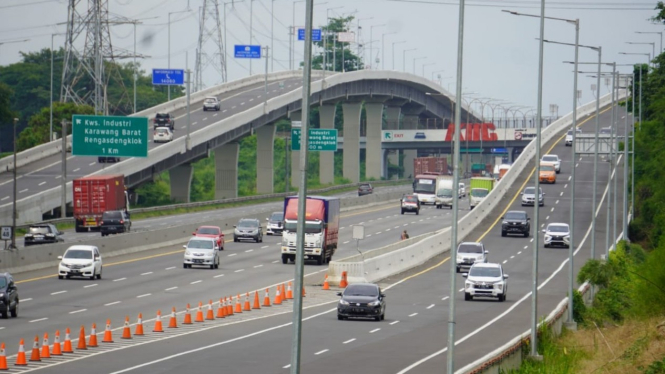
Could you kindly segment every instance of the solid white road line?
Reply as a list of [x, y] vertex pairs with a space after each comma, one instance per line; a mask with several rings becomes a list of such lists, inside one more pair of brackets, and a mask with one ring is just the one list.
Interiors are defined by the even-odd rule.
[[41, 319], [37, 319], [29, 321], [29, 323], [31, 323], [43, 321], [49, 319], [47, 318], [39, 318]]
[[196, 281], [190, 282], [190, 284], [194, 285], [192, 284], [197, 284], [202, 282], [202, 280], [198, 280]]
[[370, 331], [369, 333], [373, 333], [377, 332], [381, 330], [380, 328], [376, 328], [376, 329]]
[[326, 349], [322, 350], [318, 352], [315, 353], [315, 355], [319, 355], [329, 351], [329, 349]]
[[149, 296], [151, 296], [151, 293], [147, 293], [149, 294], [145, 294], [137, 296], [136, 298], [141, 298]]
[[348, 340], [344, 342], [343, 343], [343, 344], [347, 344], [352, 342], [356, 340], [356, 338], [353, 338]]
[[74, 314], [82, 312], [87, 311], [87, 309], [82, 309], [78, 310], [69, 312], [69, 314]]
[[51, 293], [51, 295], [56, 295], [68, 292], [65, 290], [62, 291], [60, 291]]
[[165, 291], [169, 291], [174, 290], [178, 288], [179, 287], [176, 286], [172, 287], [165, 289]]
[[114, 302], [109, 303], [103, 305], [105, 306], [109, 306], [121, 303], [121, 301], [116, 301]]

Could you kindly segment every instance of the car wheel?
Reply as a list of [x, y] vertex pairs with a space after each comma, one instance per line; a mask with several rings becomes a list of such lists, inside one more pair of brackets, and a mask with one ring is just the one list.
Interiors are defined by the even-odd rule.
[[238, 242], [238, 240], [235, 236], [234, 238], [234, 242]]
[[384, 311], [381, 316], [381, 320], [385, 320], [385, 311]]
[[524, 237], [527, 237], [528, 238], [530, 234], [529, 233], [528, 231], [524, 233]]
[[419, 210], [416, 210], [416, 215], [419, 215]]
[[259, 243], [260, 241], [262, 244], [263, 240], [263, 236], [261, 235], [259, 239]]
[[460, 267], [458, 267], [460, 266], [456, 267], [456, 273], [460, 273]]
[[343, 320], [344, 318], [342, 315], [338, 314], [337, 316], [338, 320]]
[[404, 214], [404, 210], [402, 208], [401, 212], [402, 216]]
[[506, 237], [507, 235], [508, 234], [504, 231], [502, 231], [501, 234], [502, 237]]
[[186, 269], [187, 269], [187, 264], [183, 263], [183, 268]]
[[378, 316], [374, 317], [374, 320], [377, 321], [381, 321], [381, 316]]
[[211, 264], [210, 267], [211, 270], [215, 268], [215, 264]]
[[97, 279], [100, 280], [102, 279], [102, 274], [103, 268], [100, 267], [100, 271], [98, 275], [97, 273]]
[[90, 277], [89, 279], [92, 280], [94, 280], [96, 276], [96, 273], [94, 269], [93, 268], [93, 273]]
[[10, 311], [12, 317], [14, 318], [18, 317], [19, 308], [18, 299], [17, 302], [13, 310]]
[[62, 280], [64, 277], [62, 275], [58, 275], [58, 279]]
[[1, 315], [2, 319], [7, 319], [8, 317], [8, 311], [6, 308], [4, 311], [0, 312], [0, 317]]
[[505, 302], [506, 298], [506, 294], [505, 293], [501, 295], [500, 294], [499, 301], [501, 302]]
[[469, 293], [465, 293], [464, 299], [465, 301], [469, 301], [473, 300], [473, 295], [472, 297]]

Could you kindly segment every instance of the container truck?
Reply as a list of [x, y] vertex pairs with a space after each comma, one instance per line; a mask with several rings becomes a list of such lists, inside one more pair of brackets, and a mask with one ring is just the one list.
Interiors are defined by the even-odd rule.
[[124, 175], [118, 174], [114, 175], [97, 175], [80, 178], [73, 180], [73, 198], [72, 203], [75, 222], [75, 232], [81, 232], [100, 229], [102, 222], [102, 216], [105, 211], [129, 210], [128, 196], [125, 189], [124, 180]]
[[470, 187], [469, 197], [470, 209], [472, 209], [480, 203], [489, 193], [493, 189], [494, 183], [494, 178], [477, 177], [479, 178], [472, 178], [470, 181]]
[[[338, 238], [340, 211], [340, 201], [339, 197], [315, 196], [308, 196], [306, 200], [305, 219], [305, 236], [304, 251], [305, 259], [316, 260], [317, 264], [321, 265], [330, 261], [334, 254], [338, 245]], [[282, 263], [287, 264], [289, 260], [294, 261], [296, 256], [298, 211], [298, 196], [285, 197], [284, 204], [284, 226], [281, 249]]]
[[447, 159], [442, 157], [419, 157], [414, 159], [414, 174], [415, 176], [423, 174], [445, 175], [449, 174], [448, 173]]

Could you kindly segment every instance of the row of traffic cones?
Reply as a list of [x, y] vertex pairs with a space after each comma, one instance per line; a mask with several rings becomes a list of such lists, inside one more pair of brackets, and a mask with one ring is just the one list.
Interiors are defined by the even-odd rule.
[[[204, 317], [203, 303], [199, 302], [194, 320], [195, 323], [222, 318], [272, 305], [279, 305], [294, 297], [290, 281], [286, 289], [284, 283], [277, 286], [274, 301], [270, 301], [269, 289], [265, 290], [264, 304], [259, 304], [259, 293], [255, 290], [253, 304], [250, 301], [250, 294], [246, 293], [243, 305], [240, 294], [236, 295], [235, 308], [232, 296], [220, 298], [217, 313], [213, 314], [213, 303], [210, 299]], [[53, 356], [61, 356], [67, 353], [74, 353], [70, 335], [71, 331], [67, 327], [64, 342], [60, 343], [60, 330], [56, 331], [52, 347], [49, 343], [48, 333], [44, 333], [41, 350], [39, 346], [39, 337], [36, 335], [29, 360], [27, 358], [24, 346], [24, 339], [21, 339], [15, 363], [16, 366], [28, 366], [28, 361], [37, 362]], [[81, 326], [76, 350], [86, 350], [90, 347], [99, 347], [96, 329], [94, 322], [86, 344], [85, 326]], [[107, 319], [103, 337], [101, 343], [114, 343], [110, 320]], [[5, 343], [0, 343], [0, 370], [8, 370], [5, 348]], [[128, 315], [125, 319], [121, 339], [132, 339], [132, 335]], [[161, 317], [161, 311], [157, 310], [153, 332], [159, 333], [164, 332]], [[172, 307], [167, 328], [178, 328], [178, 322], [176, 316], [176, 308]], [[133, 335], [140, 336], [144, 335], [142, 316], [140, 312], [138, 318]], [[191, 307], [188, 303], [182, 324], [192, 324]], [[303, 286], [303, 296], [305, 296], [305, 290]]]

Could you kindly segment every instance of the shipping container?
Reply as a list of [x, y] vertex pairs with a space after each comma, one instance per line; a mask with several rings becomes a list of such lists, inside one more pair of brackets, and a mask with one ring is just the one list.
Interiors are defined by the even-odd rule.
[[420, 157], [414, 159], [414, 176], [425, 174], [446, 175], [448, 174], [447, 158], [443, 157]]
[[72, 203], [75, 221], [76, 221], [76, 232], [88, 231], [91, 229], [97, 229], [100, 227], [102, 214], [106, 211], [123, 210], [128, 208], [127, 197], [124, 182], [124, 176], [120, 174], [114, 175], [98, 175], [79, 178], [73, 180], [73, 198]]

